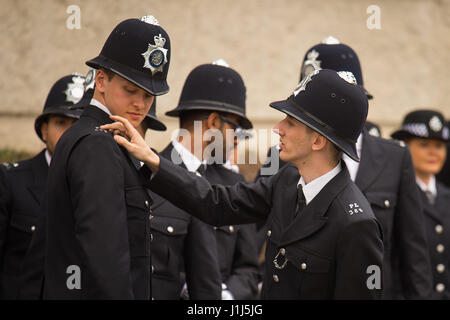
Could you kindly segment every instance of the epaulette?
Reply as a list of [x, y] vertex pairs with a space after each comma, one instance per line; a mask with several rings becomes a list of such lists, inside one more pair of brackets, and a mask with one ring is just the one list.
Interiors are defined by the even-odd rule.
[[94, 130], [97, 132], [110, 133], [108, 130], [101, 129], [101, 128], [97, 126]]
[[402, 147], [405, 147], [406, 145], [404, 141], [395, 139], [393, 139], [389, 140], [397, 144]]
[[13, 162], [5, 162], [1, 164], [8, 170], [12, 168], [18, 167], [20, 165], [16, 162], [12, 163]]

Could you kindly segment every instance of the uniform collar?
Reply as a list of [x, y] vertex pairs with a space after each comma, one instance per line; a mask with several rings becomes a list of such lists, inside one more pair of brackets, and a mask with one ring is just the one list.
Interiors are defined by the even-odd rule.
[[112, 114], [108, 108], [96, 99], [92, 98], [90, 104], [100, 109], [106, 113], [110, 116], [112, 115]]
[[172, 144], [175, 149], [179, 154], [182, 160], [188, 171], [192, 172], [196, 172], [198, 169], [203, 163], [187, 149], [180, 143], [175, 139], [173, 141], [172, 139]]
[[421, 189], [425, 194], [428, 190], [435, 198], [437, 194], [436, 181], [435, 177], [436, 176], [432, 175], [428, 184], [428, 185], [426, 184], [421, 180], [417, 177], [416, 178], [416, 182], [420, 189]]
[[302, 176], [297, 184], [297, 189], [302, 184], [302, 189], [306, 200], [306, 204], [310, 203], [314, 198], [324, 187], [324, 186], [338, 174], [342, 171], [341, 162], [339, 162], [337, 166], [330, 171], [323, 175], [306, 184]]

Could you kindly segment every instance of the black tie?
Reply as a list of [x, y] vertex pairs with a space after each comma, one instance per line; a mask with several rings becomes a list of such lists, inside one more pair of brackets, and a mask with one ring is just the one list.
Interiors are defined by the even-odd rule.
[[302, 185], [300, 183], [297, 188], [297, 202], [294, 218], [305, 208], [306, 204], [306, 200], [302, 189]]
[[198, 173], [203, 177], [205, 177], [206, 168], [205, 164], [201, 164], [197, 170]]

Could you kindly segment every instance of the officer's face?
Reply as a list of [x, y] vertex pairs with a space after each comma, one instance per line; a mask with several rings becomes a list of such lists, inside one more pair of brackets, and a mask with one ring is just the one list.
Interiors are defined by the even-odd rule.
[[113, 115], [118, 115], [128, 119], [133, 126], [136, 127], [142, 122], [149, 110], [153, 102], [154, 96], [151, 95], [127, 80], [117, 75], [116, 75], [109, 80], [107, 76], [102, 70], [98, 70], [96, 77], [97, 90], [103, 94], [105, 106], [110, 110]]
[[50, 115], [48, 121], [42, 124], [41, 130], [43, 139], [46, 144], [46, 147], [50, 154], [52, 155], [56, 145], [58, 141], [61, 136], [77, 119], [63, 116]]
[[414, 138], [408, 141], [408, 142], [416, 174], [421, 175], [426, 175], [437, 174], [441, 170], [445, 160], [446, 156], [446, 143], [439, 140]]
[[287, 162], [291, 162], [295, 164], [302, 162], [307, 161], [312, 152], [312, 146], [316, 137], [314, 135], [314, 131], [292, 117], [287, 115], [283, 120], [278, 123], [273, 129], [278, 131], [280, 138], [280, 159]]

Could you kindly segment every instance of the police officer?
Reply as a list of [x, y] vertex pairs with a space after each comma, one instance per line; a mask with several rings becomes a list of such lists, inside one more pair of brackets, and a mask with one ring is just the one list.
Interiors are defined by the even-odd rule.
[[409, 147], [415, 170], [417, 184], [422, 202], [424, 204], [425, 224], [428, 238], [429, 250], [432, 265], [433, 277], [433, 299], [450, 299], [450, 255], [446, 247], [450, 244], [450, 216], [448, 208], [450, 207], [450, 189], [436, 180], [435, 176], [441, 169], [446, 159], [446, 144], [450, 139], [449, 129], [441, 113], [433, 110], [416, 110], [407, 114], [403, 121], [402, 128], [392, 133], [393, 138], [404, 141]]
[[[26, 255], [24, 259], [22, 268], [24, 271], [21, 277], [21, 283], [18, 298], [28, 300], [43, 299], [44, 268], [47, 227], [47, 215], [42, 215], [36, 223], [35, 227], [36, 227]], [[89, 105], [94, 93], [95, 79], [95, 69], [91, 68], [87, 73], [85, 77], [84, 88], [84, 92], [82, 98], [76, 103], [68, 107], [72, 110], [76, 110], [79, 116], [83, 108]], [[48, 198], [46, 194], [44, 198]]]
[[[168, 116], [179, 117], [181, 130], [189, 134], [182, 134], [174, 140], [161, 152], [161, 156], [177, 163], [189, 171], [198, 173], [212, 183], [230, 185], [244, 180], [242, 176], [223, 167], [229, 152], [237, 145], [237, 138], [231, 137], [224, 140], [218, 138], [213, 142], [206, 138], [209, 133], [214, 134], [219, 133], [219, 137], [226, 138], [226, 131], [253, 127], [245, 114], [245, 85], [240, 75], [221, 59], [212, 63], [198, 66], [192, 70], [185, 81], [178, 105], [175, 109], [167, 112]], [[165, 206], [155, 210], [155, 218], [161, 215], [160, 222], [172, 221], [162, 217], [176, 212], [182, 221], [186, 221], [186, 226], [179, 225], [178, 231], [187, 230], [189, 234], [183, 251], [187, 284], [186, 289], [190, 298], [195, 298], [200, 283], [204, 288], [207, 283], [214, 284], [214, 277], [218, 275], [219, 285], [219, 299], [252, 299], [256, 297], [257, 254], [252, 235], [254, 231], [252, 225], [227, 225], [214, 229], [188, 214], [165, 201]], [[217, 142], [221, 142], [212, 157], [205, 151]], [[191, 285], [195, 278], [197, 286]], [[196, 121], [201, 131], [195, 128]], [[196, 143], [201, 147], [195, 150]]]
[[38, 220], [45, 216], [46, 212], [43, 206], [49, 165], [56, 145], [60, 137], [79, 117], [81, 112], [69, 109], [83, 96], [84, 77], [77, 74], [72, 74], [61, 78], [52, 86], [45, 102], [42, 114], [36, 118], [34, 127], [39, 138], [45, 143], [46, 147], [34, 158], [16, 163], [4, 163], [4, 174], [0, 182], [3, 187], [0, 206], [0, 299], [17, 299], [21, 290], [29, 290], [35, 292], [35, 299], [39, 296], [42, 282], [22, 282], [21, 278], [28, 272], [34, 272], [38, 269], [42, 271], [42, 265], [28, 265], [24, 262], [37, 251], [43, 252], [44, 246], [31, 250], [30, 243], [34, 233], [40, 231]]
[[[384, 299], [402, 298], [419, 299], [428, 297], [431, 290], [431, 269], [428, 256], [423, 212], [415, 184], [414, 172], [410, 154], [407, 148], [395, 141], [390, 141], [370, 135], [365, 128], [358, 138], [357, 145], [358, 155], [362, 158], [359, 163], [344, 155], [343, 159], [346, 163], [351, 178], [367, 198], [378, 220], [383, 227], [384, 241]], [[301, 80], [316, 68], [327, 68], [339, 71], [349, 71], [354, 74], [358, 85], [365, 91], [368, 98], [373, 98], [364, 88], [362, 73], [359, 60], [355, 51], [347, 45], [341, 43], [333, 37], [328, 37], [321, 43], [310, 48], [305, 55], [301, 70]]]
[[263, 298], [268, 299], [375, 299], [381, 297], [381, 267], [383, 256], [383, 246], [381, 229], [365, 197], [351, 180], [341, 157], [341, 151], [358, 161], [356, 141], [364, 125], [368, 111], [366, 95], [349, 72], [340, 73], [330, 70], [320, 70], [306, 77], [287, 100], [271, 103], [272, 107], [286, 114], [285, 118], [274, 127], [280, 132], [281, 158], [291, 163], [271, 177], [259, 179], [256, 183], [239, 183], [233, 186], [210, 185], [207, 181], [188, 173], [150, 151], [135, 129], [123, 117], [113, 117], [120, 122], [101, 127], [127, 137], [117, 136], [115, 141], [132, 151], [135, 156], [143, 161], [152, 173], [151, 188], [185, 210], [209, 223], [217, 225], [254, 222], [267, 219], [269, 227], [266, 255], [266, 269], [263, 288]]
[[128, 19], [118, 24], [110, 34], [99, 55], [85, 63], [96, 69], [94, 95], [89, 106], [85, 108], [78, 123], [67, 131], [58, 144], [49, 173], [48, 224], [47, 255], [45, 263], [45, 279], [44, 298], [53, 299], [151, 299], [150, 223], [152, 218], [150, 209], [151, 199], [147, 193], [135, 160], [123, 149], [119, 148], [110, 134], [99, 129], [99, 125], [111, 122], [109, 115], [116, 114], [126, 117], [136, 127], [143, 121], [153, 101], [153, 96], [163, 94], [169, 90], [166, 80], [171, 53], [169, 37], [153, 16], [147, 16], [140, 19]]

